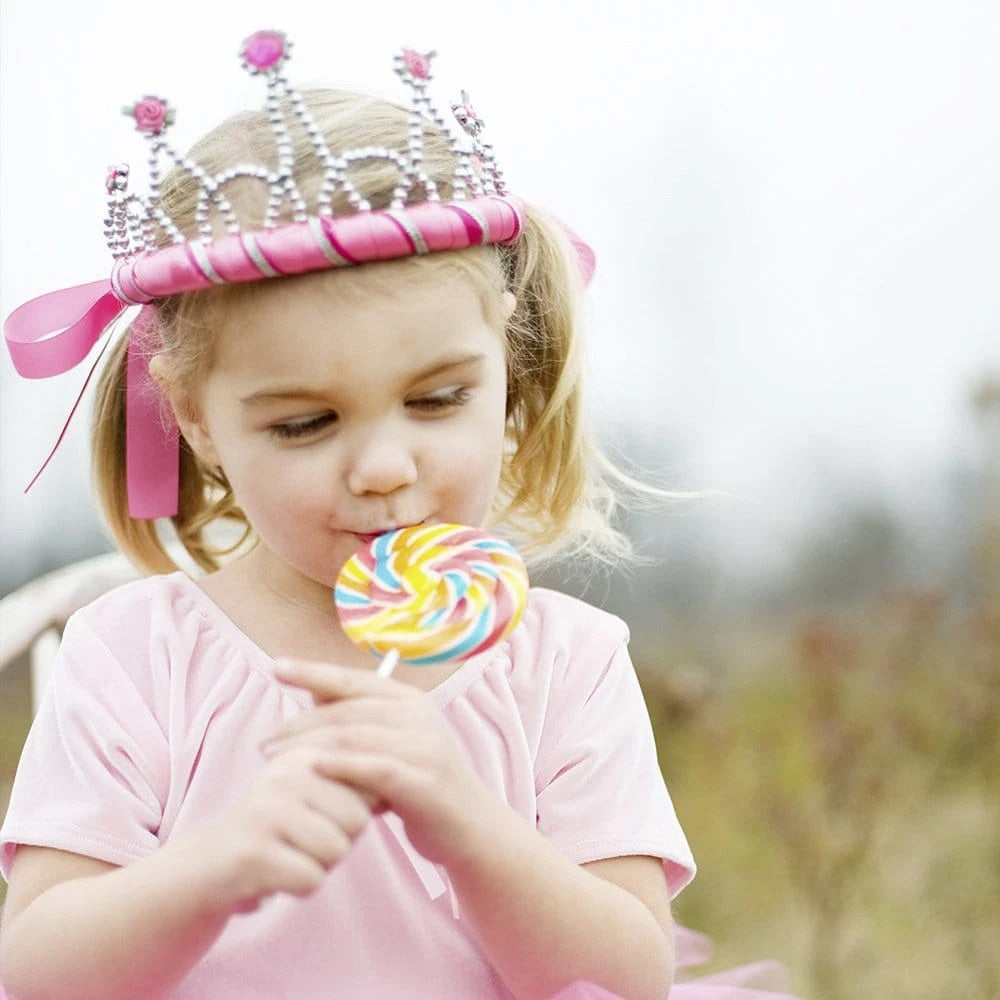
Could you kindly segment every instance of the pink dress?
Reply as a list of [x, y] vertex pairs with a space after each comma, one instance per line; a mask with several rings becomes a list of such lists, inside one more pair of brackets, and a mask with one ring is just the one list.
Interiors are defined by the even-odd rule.
[[[311, 707], [310, 696], [275, 680], [272, 659], [233, 624], [196, 584], [180, 573], [141, 580], [112, 591], [75, 615], [68, 623], [54, 673], [25, 746], [0, 837], [0, 871], [6, 876], [18, 844], [45, 845], [125, 866], [213, 819], [247, 789], [262, 761], [258, 747], [280, 725]], [[625, 854], [660, 857], [672, 896], [694, 876], [694, 863], [659, 770], [650, 723], [626, 646], [627, 628], [619, 619], [562, 594], [534, 588], [525, 617], [508, 641], [468, 662], [427, 694], [450, 724], [481, 779], [576, 864]], [[423, 859], [409, 843], [398, 817], [390, 813], [373, 821], [320, 889], [306, 900], [278, 895], [253, 913], [234, 917], [207, 954], [171, 995], [172, 1000], [350, 997], [505, 1000], [512, 996], [464, 928], [444, 869]], [[739, 1000], [748, 995], [707, 985], [675, 988], [672, 997], [700, 1000]], [[681, 957], [698, 938], [681, 938]]]

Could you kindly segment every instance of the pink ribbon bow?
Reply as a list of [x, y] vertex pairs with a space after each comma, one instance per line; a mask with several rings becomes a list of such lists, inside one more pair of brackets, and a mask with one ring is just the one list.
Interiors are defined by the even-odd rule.
[[[179, 430], [162, 406], [160, 393], [148, 374], [148, 358], [157, 348], [155, 310], [149, 306], [142, 308], [130, 331], [126, 388], [126, 469], [129, 516], [145, 520], [177, 514], [179, 470]], [[83, 361], [108, 327], [128, 306], [116, 296], [108, 279], [51, 292], [23, 304], [10, 315], [4, 325], [4, 335], [15, 370], [26, 378], [46, 378], [64, 373]], [[111, 341], [109, 337], [96, 357], [54, 445], [25, 491], [32, 487], [56, 453], [100, 361]]]

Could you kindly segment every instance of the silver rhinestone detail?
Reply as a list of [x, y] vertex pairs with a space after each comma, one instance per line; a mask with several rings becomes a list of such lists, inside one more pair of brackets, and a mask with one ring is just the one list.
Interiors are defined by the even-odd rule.
[[[308, 221], [324, 253], [333, 253], [332, 263], [347, 263], [335, 252], [315, 219], [333, 216], [333, 202], [340, 196], [354, 213], [371, 211], [371, 204], [351, 181], [351, 166], [363, 160], [383, 160], [399, 171], [388, 208], [414, 238], [414, 229], [399, 212], [415, 204], [441, 201], [441, 191], [424, 166], [425, 131], [431, 124], [444, 132], [456, 164], [450, 182], [452, 200], [458, 202], [488, 194], [504, 194], [506, 187], [491, 146], [482, 140], [483, 121], [473, 112], [465, 91], [460, 103], [450, 105], [463, 132], [461, 140], [448, 126], [429, 95], [430, 67], [434, 54], [403, 51], [395, 56], [394, 67], [410, 95], [406, 143], [402, 150], [373, 146], [332, 152], [300, 93], [290, 85], [284, 71], [293, 44], [286, 37], [282, 55], [271, 67], [261, 68], [242, 62], [253, 77], [264, 77], [267, 112], [279, 165], [272, 171], [260, 165], [241, 164], [212, 175], [194, 161], [172, 149], [166, 136], [175, 118], [171, 108], [160, 130], [144, 134], [148, 144], [149, 192], [145, 197], [127, 193], [127, 165], [122, 178], [109, 174], [108, 206], [103, 232], [114, 259], [129, 258], [142, 251], [156, 251], [164, 242], [187, 243], [187, 239], [159, 204], [164, 162], [190, 175], [199, 187], [195, 215], [197, 238], [189, 244], [210, 280], [218, 280], [198, 240], [206, 244], [218, 235], [214, 218], [231, 236], [245, 233], [239, 219], [223, 188], [240, 177], [266, 186], [265, 228], [275, 228], [285, 220]], [[295, 125], [304, 131], [323, 177], [313, 206], [306, 204], [295, 175], [290, 128]]]

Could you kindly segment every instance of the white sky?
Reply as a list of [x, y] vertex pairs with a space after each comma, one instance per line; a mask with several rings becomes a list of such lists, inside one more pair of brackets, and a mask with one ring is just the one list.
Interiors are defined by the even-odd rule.
[[[645, 440], [662, 445], [678, 486], [717, 487], [740, 497], [725, 535], [744, 540], [743, 557], [762, 558], [838, 484], [893, 497], [912, 511], [932, 510], [936, 474], [973, 447], [965, 400], [973, 380], [1000, 366], [1000, 6], [993, 0], [893, 0], [708, 2], [507, 0], [496, 3], [381, 0], [378, 4], [187, 0], [161, 4], [20, 0], [4, 4], [0, 26], [0, 314], [39, 293], [104, 277], [110, 269], [102, 235], [104, 169], [111, 161], [131, 161], [134, 186], [143, 183], [143, 146], [118, 108], [149, 92], [167, 97], [180, 113], [171, 137], [185, 147], [236, 107], [260, 104], [261, 86], [244, 74], [234, 53], [243, 37], [261, 26], [283, 28], [296, 43], [290, 75], [296, 84], [339, 83], [398, 94], [390, 57], [401, 44], [438, 49], [435, 86], [443, 104], [463, 86], [470, 91], [513, 190], [552, 208], [596, 246], [599, 271], [590, 293], [589, 350], [599, 419], [632, 422]], [[92, 519], [86, 468], [86, 420], [78, 420], [59, 456], [27, 499], [20, 495], [59, 429], [84, 371], [39, 384], [18, 379], [5, 355], [0, 365], [0, 554], [5, 566], [30, 569], [33, 552], [72, 532], [75, 517]]]

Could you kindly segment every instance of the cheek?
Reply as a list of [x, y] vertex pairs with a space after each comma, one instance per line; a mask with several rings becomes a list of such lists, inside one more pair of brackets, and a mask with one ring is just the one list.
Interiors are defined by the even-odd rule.
[[273, 447], [265, 434], [251, 434], [241, 433], [217, 441], [220, 463], [233, 489], [238, 501], [253, 522], [255, 515], [270, 517], [283, 509], [302, 508], [309, 505], [310, 499], [317, 491], [317, 482], [321, 477], [313, 462], [306, 460], [303, 452]]
[[498, 485], [504, 450], [505, 422], [503, 411], [481, 413], [463, 429], [456, 427], [446, 440], [438, 439], [426, 457], [429, 461], [439, 482], [447, 482], [451, 491], [468, 495], [485, 496], [491, 501]]
[[240, 476], [244, 490], [255, 493], [272, 505], [284, 503], [301, 508], [305, 508], [322, 500], [328, 501], [333, 477], [329, 464], [323, 461], [321, 453], [308, 449], [285, 449], [264, 447], [253, 451], [245, 462], [241, 463]]
[[311, 539], [317, 529], [323, 530], [329, 519], [337, 513], [331, 507], [337, 495], [326, 486], [319, 476], [305, 476], [300, 468], [245, 467], [240, 470], [240, 481], [232, 483], [236, 498], [251, 524], [268, 544], [279, 549], [288, 546], [301, 548], [304, 539]]

